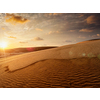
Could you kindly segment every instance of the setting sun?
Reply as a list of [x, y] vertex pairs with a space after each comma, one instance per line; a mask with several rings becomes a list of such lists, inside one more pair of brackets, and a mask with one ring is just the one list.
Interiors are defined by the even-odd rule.
[[0, 41], [0, 47], [4, 49], [5, 48], [7, 47], [7, 42], [2, 41], [1, 43]]

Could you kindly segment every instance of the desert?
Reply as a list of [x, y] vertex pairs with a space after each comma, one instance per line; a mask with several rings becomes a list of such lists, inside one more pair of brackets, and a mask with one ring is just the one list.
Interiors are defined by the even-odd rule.
[[0, 59], [0, 87], [3, 88], [100, 88], [100, 40], [91, 40], [93, 41], [88, 41], [80, 43], [62, 46], [45, 50], [38, 51], [25, 53], [17, 55], [5, 57]]

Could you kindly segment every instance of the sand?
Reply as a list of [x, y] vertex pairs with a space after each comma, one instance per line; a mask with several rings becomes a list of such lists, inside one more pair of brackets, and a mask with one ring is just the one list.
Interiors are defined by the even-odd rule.
[[11, 58], [9, 61], [7, 59], [7, 63], [4, 64], [4, 66], [8, 66], [9, 71], [12, 71], [23, 68], [30, 65], [31, 64], [42, 60], [49, 59], [70, 59], [77, 58], [88, 57], [90, 58], [95, 57], [99, 57], [100, 60], [100, 40], [96, 40], [94, 41], [84, 43], [69, 45], [64, 46], [56, 48], [45, 50], [39, 51], [28, 53], [23, 54], [19, 55], [17, 55]]
[[7, 68], [2, 68], [0, 71], [0, 87], [3, 88], [95, 88], [99, 87], [100, 89], [100, 59], [99, 59], [96, 57], [92, 58], [87, 58], [69, 59], [52, 59], [40, 61], [22, 69], [16, 70], [17, 71], [8, 72], [10, 71], [5, 69]]
[[100, 89], [100, 40], [92, 41], [76, 44], [69, 45], [51, 49], [39, 51], [28, 53], [23, 54], [5, 58], [0, 59], [0, 87], [4, 87], [9, 88], [7, 87], [14, 88], [54, 88], [74, 88], [74, 87], [78, 88], [82, 88], [84, 87], [88, 88], [95, 87], [93, 88], [99, 87]]

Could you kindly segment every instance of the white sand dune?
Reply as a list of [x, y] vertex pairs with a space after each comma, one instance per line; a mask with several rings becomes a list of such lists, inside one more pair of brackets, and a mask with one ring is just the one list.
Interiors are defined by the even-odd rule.
[[98, 41], [93, 41], [82, 43], [70, 45], [68, 45], [56, 48], [45, 50], [34, 52], [29, 53], [20, 55], [16, 55], [16, 59], [15, 60], [12, 56], [12, 60], [8, 60], [5, 64], [2, 64], [2, 66], [8, 66], [8, 70], [11, 71], [17, 70], [18, 69], [23, 68], [29, 65], [42, 60], [49, 59], [70, 59], [75, 58], [90, 57], [98, 57], [98, 56], [100, 53], [100, 40], [96, 40]]

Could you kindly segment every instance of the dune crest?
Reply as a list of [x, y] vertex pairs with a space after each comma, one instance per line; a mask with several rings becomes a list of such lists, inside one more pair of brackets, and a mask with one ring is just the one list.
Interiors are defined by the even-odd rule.
[[100, 57], [97, 55], [100, 55], [100, 40], [96, 41], [94, 41], [77, 44], [69, 45], [56, 48], [46, 50], [34, 52], [29, 53], [25, 54], [22, 54], [22, 56], [16, 57], [18, 58], [12, 61], [7, 62], [5, 65], [6, 66], [8, 66], [9, 71], [13, 71], [18, 69], [23, 68], [29, 65], [38, 61], [44, 60], [47, 59], [71, 59], [75, 58], [90, 57], [88, 58], [96, 57]]

